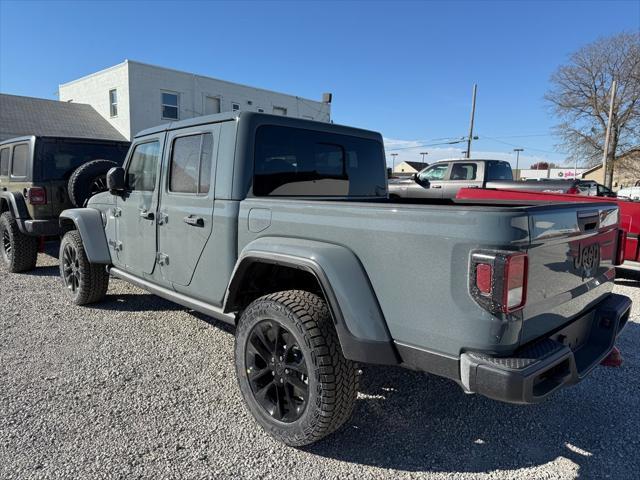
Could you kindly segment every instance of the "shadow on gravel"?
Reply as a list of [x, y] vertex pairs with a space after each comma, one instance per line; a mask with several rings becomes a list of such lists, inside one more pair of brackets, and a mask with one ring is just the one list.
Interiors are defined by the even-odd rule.
[[558, 392], [542, 404], [522, 406], [497, 402], [475, 395], [466, 395], [455, 383], [433, 376], [396, 368], [369, 368], [363, 376], [358, 403], [351, 422], [338, 432], [321, 443], [305, 448], [308, 452], [325, 457], [372, 466], [410, 471], [463, 472], [478, 473], [540, 466], [563, 456], [576, 464], [581, 478], [637, 478], [638, 462], [638, 427], [640, 420], [640, 405], [637, 384], [638, 369], [635, 348], [640, 342], [640, 325], [629, 322], [619, 341], [623, 353], [629, 352], [625, 365], [616, 369], [599, 367], [581, 384]]
[[24, 275], [32, 276], [37, 277], [56, 277], [60, 275], [59, 267], [57, 266], [51, 266], [37, 267], [33, 270], [22, 273]]

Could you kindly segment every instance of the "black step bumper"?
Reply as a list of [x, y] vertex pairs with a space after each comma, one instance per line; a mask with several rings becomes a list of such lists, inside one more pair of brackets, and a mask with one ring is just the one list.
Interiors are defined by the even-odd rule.
[[465, 390], [506, 402], [523, 404], [539, 402], [561, 387], [579, 382], [610, 353], [617, 337], [624, 327], [629, 317], [631, 305], [631, 300], [626, 296], [611, 294], [593, 309], [553, 334], [523, 347], [510, 357], [497, 357], [478, 352], [465, 352], [460, 359], [461, 382]]

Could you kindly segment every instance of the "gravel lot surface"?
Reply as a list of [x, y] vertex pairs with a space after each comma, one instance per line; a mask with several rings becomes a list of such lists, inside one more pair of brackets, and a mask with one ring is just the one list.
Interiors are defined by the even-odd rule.
[[233, 330], [193, 312], [150, 295], [120, 281], [112, 280], [107, 301], [91, 308], [70, 307], [60, 287], [56, 258], [41, 254], [37, 271], [16, 276], [0, 270], [0, 479], [51, 478], [298, 478], [302, 479], [493, 478], [637, 478], [640, 467], [640, 280], [617, 280], [616, 291], [630, 296], [636, 301], [631, 320], [619, 342], [625, 361], [623, 368], [597, 368], [586, 382], [555, 395], [552, 400], [536, 406], [514, 406], [464, 394], [457, 385], [436, 377], [395, 368], [365, 368], [358, 404], [352, 420], [339, 432], [319, 444], [301, 450], [285, 447], [263, 433], [244, 408], [233, 372]]

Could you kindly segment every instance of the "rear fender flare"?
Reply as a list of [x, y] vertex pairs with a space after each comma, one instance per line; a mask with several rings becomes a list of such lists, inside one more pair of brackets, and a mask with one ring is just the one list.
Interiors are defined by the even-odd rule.
[[2, 192], [0, 195], [0, 210], [3, 211], [9, 210], [17, 222], [19, 229], [23, 234], [27, 234], [27, 233], [24, 227], [24, 220], [28, 220], [31, 218], [26, 206], [24, 197], [21, 193], [15, 192]]
[[60, 225], [63, 226], [70, 221], [74, 224], [82, 239], [83, 245], [88, 259], [90, 263], [101, 264], [111, 264], [112, 260], [107, 242], [102, 219], [102, 215], [99, 210], [92, 208], [65, 209], [60, 215]]
[[230, 281], [225, 298], [224, 312], [232, 311], [238, 290], [249, 267], [256, 262], [269, 263], [304, 270], [314, 275], [318, 282], [328, 303], [344, 355], [349, 359], [362, 362], [394, 365], [400, 363], [399, 358], [375, 293], [364, 268], [354, 253], [347, 248], [337, 245], [309, 240], [268, 237], [263, 237], [248, 244], [240, 254]]

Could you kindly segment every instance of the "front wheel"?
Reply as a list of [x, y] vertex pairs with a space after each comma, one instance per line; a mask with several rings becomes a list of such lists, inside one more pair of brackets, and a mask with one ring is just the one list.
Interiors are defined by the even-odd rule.
[[73, 302], [78, 305], [94, 303], [101, 300], [107, 292], [109, 280], [109, 275], [104, 264], [91, 264], [86, 255], [80, 234], [76, 229], [66, 233], [61, 241], [59, 254], [60, 268], [60, 274], [67, 293]]
[[344, 358], [334, 326], [326, 303], [318, 296], [309, 292], [292, 290], [275, 293], [257, 299], [244, 310], [238, 324], [235, 347], [235, 362], [240, 389], [250, 412], [262, 427], [275, 438], [290, 446], [300, 446], [313, 443], [337, 430], [350, 418], [356, 399], [358, 384], [356, 364]]

